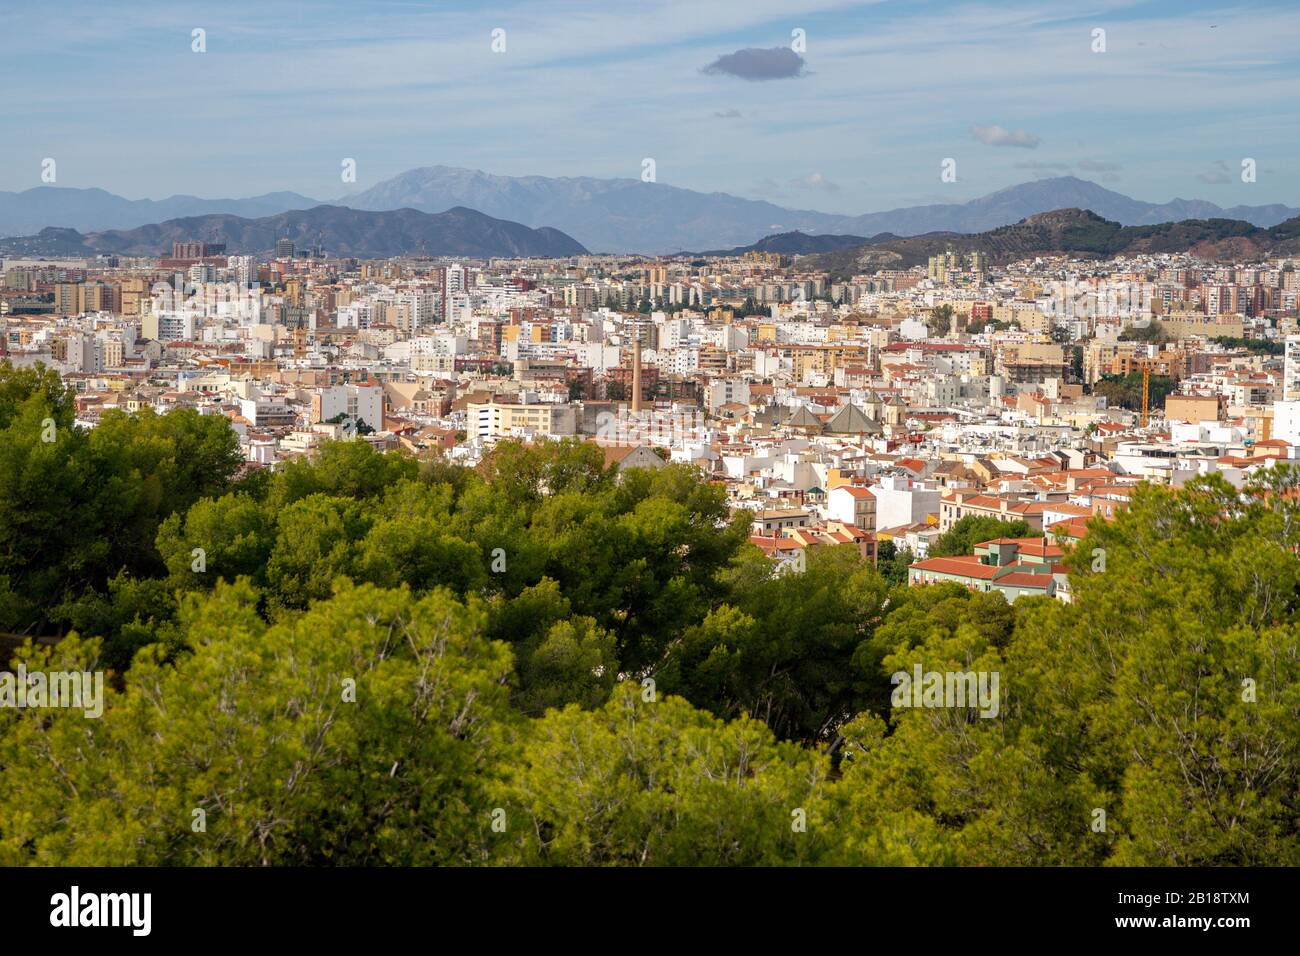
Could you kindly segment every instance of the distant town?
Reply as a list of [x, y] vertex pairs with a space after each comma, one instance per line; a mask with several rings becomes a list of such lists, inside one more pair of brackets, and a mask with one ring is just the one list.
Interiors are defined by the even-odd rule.
[[[782, 571], [802, 567], [807, 549], [850, 542], [870, 562], [905, 554], [910, 584], [954, 581], [976, 590], [1071, 599], [1060, 557], [1093, 516], [1114, 517], [1141, 481], [1178, 487], [1197, 475], [1218, 474], [1234, 485], [1300, 452], [1300, 345], [1295, 258], [1225, 265], [1184, 254], [1094, 259], [1042, 256], [995, 266], [980, 252], [945, 252], [921, 266], [840, 276], [810, 268], [807, 258], [767, 252], [701, 257], [578, 256], [561, 259], [340, 258], [281, 239], [267, 256], [228, 255], [223, 245], [193, 239], [156, 258], [6, 259], [0, 301], [0, 359], [22, 368], [44, 362], [76, 390], [76, 421], [91, 428], [106, 411], [188, 408], [230, 420], [249, 470], [274, 468], [337, 438], [473, 466], [504, 438], [535, 442], [575, 437], [594, 443], [620, 469], [686, 462], [724, 489], [730, 509], [752, 511], [752, 539]], [[929, 556], [930, 544], [968, 515], [1024, 523], [1025, 535], [973, 543], [970, 554]]]

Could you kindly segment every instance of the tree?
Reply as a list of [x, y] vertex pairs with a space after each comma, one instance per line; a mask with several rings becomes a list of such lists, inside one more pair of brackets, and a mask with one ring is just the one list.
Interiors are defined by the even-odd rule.
[[1143, 324], [1133, 324], [1124, 329], [1119, 336], [1119, 341], [1133, 341], [1159, 345], [1168, 343], [1171, 339], [1162, 322], [1158, 321], [1148, 321]]
[[373, 525], [373, 518], [359, 503], [347, 498], [315, 494], [286, 506], [277, 517], [277, 536], [266, 566], [266, 578], [270, 591], [270, 601], [275, 607], [285, 609], [305, 609], [311, 601], [329, 598], [336, 580], [354, 575], [356, 551], [352, 543], [365, 535]]
[[624, 681], [606, 706], [592, 713], [573, 706], [549, 713], [530, 727], [512, 782], [507, 816], [523, 817], [509, 832], [506, 859], [520, 863], [580, 866], [781, 865], [816, 862], [829, 846], [830, 830], [825, 826], [828, 761], [821, 754], [776, 741], [760, 721], [740, 720], [726, 723], [691, 707], [686, 701]]
[[[141, 654], [128, 674], [125, 693], [110, 692], [102, 719], [86, 720], [79, 711], [0, 709], [0, 858], [4, 865], [421, 865], [484, 862], [493, 851], [492, 817], [512, 720], [504, 684], [511, 665], [508, 649], [482, 638], [483, 610], [436, 592], [418, 601], [409, 592], [346, 588], [301, 617], [270, 628], [256, 614], [257, 594], [246, 584], [220, 585], [211, 596], [189, 598], [182, 616], [191, 653], [170, 664]], [[97, 642], [70, 639], [56, 648], [25, 653], [31, 669], [93, 668]]]
[[317, 492], [360, 500], [380, 496], [391, 486], [402, 479], [415, 477], [419, 471], [418, 463], [404, 455], [387, 455], [377, 452], [369, 443], [353, 441], [328, 441], [321, 444], [314, 459], [299, 459], [291, 461], [276, 473], [268, 493], [268, 500], [275, 511]]
[[0, 430], [7, 429], [22, 407], [35, 397], [42, 406], [46, 408], [59, 427], [72, 428], [75, 416], [75, 389], [64, 385], [57, 371], [39, 362], [31, 367], [16, 368], [9, 359], [4, 359], [0, 364]]
[[1020, 519], [1006, 520], [985, 516], [968, 515], [960, 519], [930, 545], [927, 553], [929, 557], [961, 556], [974, 554], [975, 545], [999, 538], [1021, 538], [1031, 536], [1032, 530], [1026, 522]]
[[1267, 339], [1251, 338], [1242, 338], [1222, 336], [1217, 336], [1210, 339], [1226, 349], [1236, 349], [1243, 348], [1254, 354], [1281, 356], [1285, 354], [1286, 347], [1285, 342]]
[[[1123, 376], [1111, 374], [1105, 375], [1093, 385], [1093, 393], [1105, 397], [1109, 405], [1136, 411], [1141, 410], [1142, 384], [1142, 372], [1136, 371]], [[1176, 388], [1176, 383], [1172, 378], [1153, 374], [1149, 379], [1149, 400], [1151, 409], [1163, 407], [1164, 401]]]
[[160, 416], [148, 411], [132, 416], [115, 410], [106, 412], [95, 430], [77, 428], [70, 396], [56, 384], [58, 378], [46, 370], [16, 370], [0, 364], [0, 557], [0, 613], [4, 630], [46, 634], [66, 626], [72, 602], [106, 596], [109, 581], [123, 571], [135, 578], [150, 577], [165, 570], [153, 542], [161, 522], [174, 512], [184, 510], [205, 495], [224, 493], [241, 463], [237, 438], [224, 418], [202, 416], [191, 410], [179, 410]]
[[[175, 513], [163, 522], [157, 534], [156, 546], [168, 569], [172, 586], [187, 589], [209, 589], [219, 580], [234, 581], [241, 576], [265, 584], [265, 568], [275, 542], [275, 520], [265, 507], [246, 494], [229, 494], [216, 499], [208, 498], [195, 503], [185, 514]], [[202, 572], [194, 571], [197, 550], [202, 552]]]
[[[1192, 480], [1183, 491], [1140, 485], [1129, 509], [1112, 522], [1094, 522], [1075, 554], [1072, 582], [1079, 610], [1071, 625], [1035, 629], [1035, 656], [1060, 655], [1059, 684], [1034, 702], [1049, 711], [1043, 717], [1085, 741], [1077, 753], [1114, 794], [1112, 818], [1118, 817], [1115, 862], [1133, 865], [1249, 865], [1296, 860], [1294, 791], [1300, 775], [1300, 746], [1293, 729], [1300, 710], [1300, 589], [1300, 563], [1293, 558], [1300, 539], [1299, 509], [1290, 493], [1298, 472], [1283, 466], [1239, 492], [1218, 476]], [[1105, 556], [1104, 570], [1092, 571], [1097, 550]]]
[[955, 310], [950, 305], [941, 305], [931, 309], [927, 322], [927, 327], [931, 336], [938, 338], [946, 337], [951, 332]]
[[[729, 864], [1298, 865], [1300, 820], [1300, 469], [1276, 463], [1237, 488], [1216, 476], [1173, 487], [1140, 485], [1115, 520], [1092, 519], [1084, 540], [1065, 555], [1073, 603], [972, 591], [957, 584], [903, 587], [910, 555], [883, 541], [877, 568], [848, 546], [811, 548], [801, 573], [774, 576], [772, 561], [748, 543], [748, 513], [730, 514], [723, 492], [684, 464], [617, 472], [589, 442], [499, 443], [477, 470], [341, 442], [274, 474], [234, 479], [227, 423], [217, 417], [109, 416], [102, 434], [74, 427], [72, 407], [48, 375], [0, 371], [0, 622], [35, 635], [73, 629], [60, 643], [17, 650], [28, 670], [108, 671], [101, 720], [67, 709], [0, 708], [0, 865]], [[1034, 534], [1023, 522], [967, 517], [942, 536], [931, 553], [967, 554], [983, 539]], [[916, 699], [895, 694], [914, 670], [971, 679], [987, 700]]]
[[730, 601], [709, 612], [699, 624], [687, 628], [668, 665], [655, 672], [661, 686], [722, 717], [752, 716], [763, 720], [779, 737], [809, 742], [830, 739], [839, 725], [866, 705], [850, 666], [855, 652], [883, 617], [889, 587], [870, 564], [863, 563], [853, 546], [809, 548], [806, 571], [800, 574], [740, 578]]
[[893, 541], [884, 541], [879, 544], [877, 551], [877, 565], [879, 572], [886, 582], [892, 586], [907, 585], [909, 574], [909, 567], [916, 559], [912, 551], [906, 548], [899, 549]]

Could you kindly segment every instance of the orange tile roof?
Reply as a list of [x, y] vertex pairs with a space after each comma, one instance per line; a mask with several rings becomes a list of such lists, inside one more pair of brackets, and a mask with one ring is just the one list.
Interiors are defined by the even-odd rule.
[[1045, 590], [1052, 579], [1051, 575], [1046, 573], [1018, 572], [1006, 573], [995, 581], [995, 586], [1006, 586], [1025, 587]]
[[909, 565], [910, 569], [977, 578], [984, 580], [992, 580], [999, 570], [997, 567], [980, 563], [979, 558], [970, 556], [932, 558]]

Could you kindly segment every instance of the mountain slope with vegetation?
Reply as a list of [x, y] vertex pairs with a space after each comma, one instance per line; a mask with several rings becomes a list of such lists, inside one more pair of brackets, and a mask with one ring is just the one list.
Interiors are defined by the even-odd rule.
[[1205, 259], [1230, 261], [1255, 260], [1274, 254], [1300, 252], [1300, 216], [1268, 228], [1260, 228], [1243, 221], [1222, 219], [1190, 220], [1152, 225], [1124, 226], [1082, 209], [1062, 209], [1026, 218], [1015, 224], [977, 234], [935, 233], [907, 238], [894, 238], [801, 259], [801, 267], [845, 275], [882, 268], [908, 268], [926, 263], [930, 257], [949, 251], [960, 253], [983, 252], [991, 262], [1001, 264], [1038, 256], [1063, 255], [1104, 258], [1119, 255], [1170, 253], [1189, 253]]
[[585, 252], [582, 246], [566, 234], [547, 227], [535, 229], [460, 207], [433, 214], [407, 209], [384, 212], [367, 212], [336, 206], [319, 206], [255, 219], [222, 214], [177, 219], [127, 230], [82, 234], [70, 229], [48, 227], [35, 236], [0, 240], [0, 253], [11, 255], [90, 256], [103, 255], [169, 256], [173, 242], [200, 239], [212, 243], [224, 243], [229, 254], [270, 254], [279, 239], [292, 239], [300, 250], [320, 245], [332, 256], [386, 257], [417, 254], [481, 258], [502, 257], [564, 257]]

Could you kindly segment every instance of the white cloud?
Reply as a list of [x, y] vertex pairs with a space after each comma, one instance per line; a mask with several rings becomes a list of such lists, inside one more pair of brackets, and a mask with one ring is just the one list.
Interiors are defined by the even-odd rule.
[[1022, 129], [1008, 130], [998, 125], [984, 126], [971, 126], [971, 134], [978, 140], [987, 145], [998, 147], [1037, 148], [1041, 141], [1039, 137], [1029, 133]]

